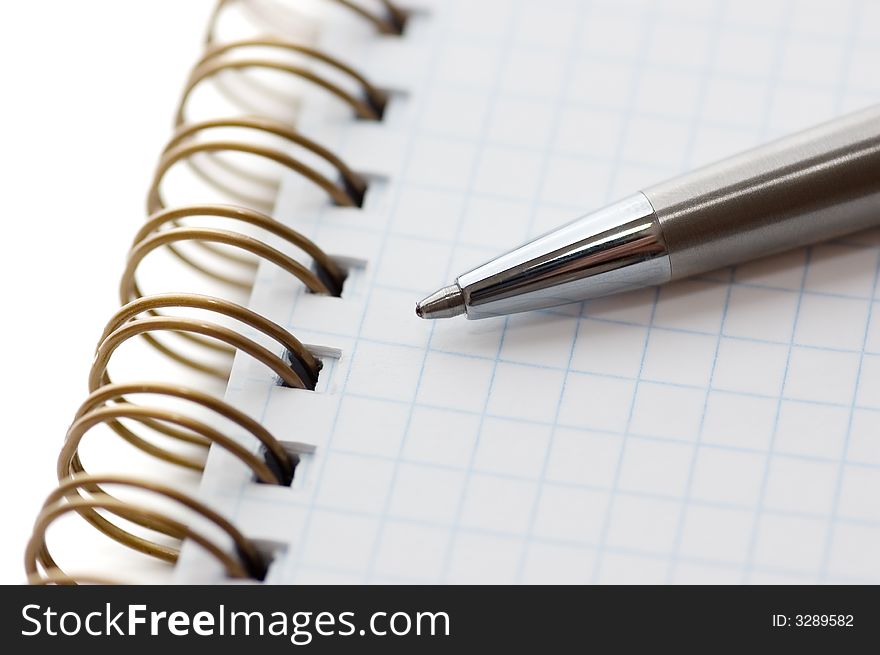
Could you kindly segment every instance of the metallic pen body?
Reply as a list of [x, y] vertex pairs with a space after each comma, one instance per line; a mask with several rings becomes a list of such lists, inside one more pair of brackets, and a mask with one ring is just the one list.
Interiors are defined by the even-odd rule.
[[440, 318], [463, 314], [476, 319], [550, 307], [666, 282], [880, 225], [880, 106], [875, 106], [784, 138], [651, 187], [534, 240], [457, 278], [456, 283], [428, 297], [416, 309], [423, 318]]

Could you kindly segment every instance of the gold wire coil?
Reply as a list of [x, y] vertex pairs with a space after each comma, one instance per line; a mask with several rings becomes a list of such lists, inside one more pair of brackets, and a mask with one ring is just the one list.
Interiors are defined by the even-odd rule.
[[113, 579], [91, 574], [82, 574], [70, 575], [56, 568], [51, 568], [27, 576], [27, 584], [35, 586], [73, 586], [86, 584], [90, 585], [113, 586], [121, 584], [119, 581]]
[[[286, 386], [297, 388], [307, 388], [307, 384], [292, 364], [255, 341], [229, 328], [201, 319], [161, 315], [138, 318], [130, 318], [150, 309], [175, 306], [170, 302], [181, 300], [179, 306], [190, 307], [217, 312], [248, 323], [287, 348], [287, 353], [304, 352], [305, 348], [288, 332], [276, 324], [255, 313], [221, 299], [191, 294], [164, 294], [157, 297], [144, 297], [125, 306], [111, 319], [97, 348], [89, 376], [89, 388], [90, 392], [110, 382], [107, 370], [110, 359], [117, 348], [132, 337], [158, 332], [185, 332], [210, 338], [244, 352], [263, 364], [276, 374]], [[165, 347], [159, 347], [161, 351], [171, 358], [195, 370], [223, 379], [228, 378], [228, 367], [222, 367], [199, 361]], [[315, 362], [314, 357], [308, 356], [309, 361]]]
[[[113, 354], [119, 346], [135, 336], [141, 336], [160, 352], [172, 359], [193, 369], [224, 380], [228, 377], [230, 367], [213, 365], [180, 353], [156, 339], [152, 333], [156, 331], [169, 331], [207, 337], [228, 346], [242, 350], [270, 368], [286, 386], [304, 389], [314, 389], [321, 364], [295, 337], [275, 323], [252, 311], [221, 299], [193, 294], [163, 294], [138, 299], [121, 308], [107, 324], [98, 345], [89, 377], [89, 389], [92, 393], [112, 383], [107, 369]], [[170, 307], [192, 308], [215, 312], [232, 318], [260, 331], [284, 347], [289, 359], [283, 359], [266, 348], [230, 329], [205, 321], [184, 318], [161, 316], [135, 318], [151, 310]], [[157, 448], [139, 437], [116, 419], [107, 423], [114, 432], [126, 441], [152, 455], [178, 465], [201, 471], [202, 465]], [[193, 443], [192, 431], [183, 426], [181, 430], [149, 417], [142, 417], [141, 423], [169, 437]], [[195, 443], [205, 443], [197, 438]]]
[[[121, 475], [80, 475], [62, 480], [59, 486], [47, 498], [36, 520], [33, 533], [25, 550], [25, 569], [29, 577], [41, 577], [40, 568], [49, 573], [47, 580], [70, 579], [58, 565], [50, 553], [46, 538], [47, 531], [52, 523], [65, 514], [76, 512], [116, 541], [134, 550], [168, 562], [175, 562], [179, 554], [179, 547], [154, 542], [124, 530], [97, 512], [100, 510], [177, 540], [191, 539], [215, 558], [231, 578], [261, 577], [265, 572], [265, 563], [256, 546], [230, 522], [214, 510], [176, 489], [152, 482]], [[175, 502], [210, 522], [227, 535], [235, 546], [235, 555], [231, 554], [204, 534], [152, 508], [120, 501], [105, 493], [100, 486], [109, 484], [146, 491]], [[81, 496], [82, 491], [89, 493], [89, 497]]]
[[[315, 48], [273, 38], [261, 38], [244, 40], [210, 46], [194, 68], [187, 82], [175, 115], [175, 127], [187, 123], [186, 112], [187, 104], [194, 91], [204, 81], [224, 71], [239, 71], [251, 69], [270, 70], [292, 75], [328, 92], [350, 107], [358, 118], [369, 120], [379, 120], [382, 116], [387, 100], [387, 94], [370, 83], [364, 76], [342, 61]], [[286, 53], [297, 53], [314, 62], [328, 66], [331, 70], [347, 78], [360, 88], [361, 96], [354, 95], [331, 79], [302, 65], [262, 58], [227, 59], [223, 57], [238, 50], [251, 48], [273, 48]]]
[[[251, 310], [220, 298], [195, 294], [168, 293], [141, 297], [126, 304], [111, 317], [106, 326], [96, 349], [96, 363], [102, 346], [109, 337], [138, 315], [145, 314], [162, 317], [154, 312], [158, 309], [175, 307], [205, 310], [227, 316], [260, 331], [283, 346], [290, 357], [290, 378], [282, 378], [293, 388], [313, 389], [321, 364], [299, 340], [282, 327]], [[210, 365], [174, 351], [154, 338], [150, 344], [168, 357], [195, 370], [217, 377], [226, 378], [229, 369]], [[215, 341], [207, 341], [217, 346], [219, 351], [229, 354], [235, 353], [228, 345], [218, 346]], [[109, 377], [105, 370], [96, 384], [101, 385], [109, 383]], [[153, 336], [145, 332], [142, 336], [146, 339]]]
[[[288, 482], [294, 475], [295, 463], [279, 441], [265, 428], [256, 421], [227, 403], [211, 395], [186, 387], [160, 382], [137, 382], [124, 384], [110, 384], [100, 387], [83, 402], [75, 416], [75, 422], [113, 402], [115, 406], [131, 404], [128, 398], [133, 395], [148, 394], [180, 399], [201, 407], [235, 424], [255, 438], [265, 449], [267, 460], [277, 483]], [[201, 463], [183, 458], [155, 446], [119, 423], [125, 432], [121, 436], [129, 443], [148, 453], [169, 462], [201, 471]], [[199, 433], [188, 431], [169, 435], [182, 441], [204, 447], [210, 446], [212, 440]], [[73, 452], [68, 459], [68, 467], [65, 473], [60, 471], [61, 477], [85, 471], [77, 453]], [[261, 466], [260, 472], [252, 468], [256, 477], [266, 474]], [[118, 421], [114, 418], [101, 421], [108, 424]], [[251, 459], [247, 457], [241, 461], [248, 465]], [[147, 418], [142, 417], [145, 424], [152, 425]]]
[[[390, 35], [399, 35], [403, 33], [408, 16], [408, 12], [398, 7], [389, 0], [377, 0], [383, 11], [380, 13], [372, 12], [352, 0], [330, 0], [348, 9], [364, 19], [374, 26], [379, 33]], [[216, 41], [216, 31], [219, 20], [226, 8], [240, 0], [219, 0], [216, 5], [210, 17], [205, 39], [205, 44], [210, 45]]]
[[[140, 262], [151, 252], [161, 247], [180, 242], [192, 241], [202, 244], [222, 244], [250, 253], [278, 266], [302, 282], [313, 293], [324, 295], [338, 295], [341, 289], [337, 277], [329, 277], [327, 282], [320, 276], [286, 254], [253, 237], [229, 230], [199, 227], [175, 227], [154, 234], [135, 244], [130, 252], [124, 282], [129, 283], [128, 277], [133, 276]], [[207, 268], [202, 264], [195, 262], [183, 255], [187, 264], [207, 276], [231, 286], [247, 290], [250, 286], [247, 280], [241, 280]], [[132, 291], [140, 292], [140, 288], [134, 287]], [[180, 257], [179, 250], [175, 255]]]
[[[76, 419], [69, 429], [57, 463], [57, 472], [59, 481], [73, 474], [86, 472], [80, 460], [78, 453], [82, 440], [91, 429], [100, 424], [123, 418], [138, 421], [145, 419], [179, 426], [199, 435], [212, 444], [216, 444], [240, 460], [253, 471], [258, 480], [265, 483], [278, 485], [282, 482], [264, 459], [256, 455], [236, 441], [204, 423], [167, 409], [140, 406], [129, 403], [122, 403], [93, 410]], [[142, 451], [173, 464], [199, 471], [203, 469], [202, 463], [142, 440], [139, 447]]]
[[[159, 211], [150, 217], [134, 237], [127, 265], [120, 284], [120, 301], [125, 303], [144, 295], [136, 280], [137, 267], [146, 255], [144, 242], [162, 233], [164, 226], [182, 227], [180, 220], [198, 217], [221, 218], [259, 228], [280, 238], [289, 245], [306, 253], [314, 262], [316, 269], [314, 273], [300, 265], [287, 270], [302, 281], [312, 292], [339, 295], [345, 278], [345, 273], [332, 258], [313, 242], [300, 233], [280, 223], [269, 216], [247, 208], [229, 205], [194, 205]], [[173, 254], [189, 266], [213, 279], [235, 287], [249, 289], [250, 281], [240, 280], [210, 269], [203, 264], [195, 261], [172, 246], [167, 247]], [[223, 252], [223, 258], [239, 260], [252, 269], [253, 259], [234, 258], [232, 253]], [[326, 290], [320, 291], [322, 284]]]
[[[211, 269], [177, 249], [171, 244], [186, 241], [194, 241], [199, 244], [223, 243], [260, 256], [277, 265], [301, 281], [312, 293], [340, 295], [345, 275], [341, 268], [314, 243], [299, 233], [258, 212], [240, 207], [221, 205], [201, 205], [162, 211], [153, 216], [136, 235], [120, 282], [119, 295], [121, 303], [129, 303], [145, 297], [136, 277], [139, 265], [148, 254], [159, 247], [165, 246], [179, 259], [191, 267], [211, 278], [238, 288], [249, 289], [250, 283]], [[251, 237], [232, 232], [213, 229], [181, 227], [162, 230], [165, 225], [178, 226], [181, 219], [192, 217], [219, 217], [261, 228], [281, 238], [287, 243], [300, 249], [311, 257], [317, 267], [314, 272], [277, 250]], [[209, 300], [205, 297], [199, 297], [202, 303], [209, 303], [209, 308], [275, 335], [310, 374], [311, 381], [304, 381], [303, 387], [313, 388], [318, 364], [307, 350], [290, 334], [279, 332], [276, 326], [240, 306], [217, 299]], [[151, 335], [143, 335], [148, 343], [167, 356], [203, 372], [221, 376], [227, 371], [204, 365], [173, 351], [169, 352], [169, 347]], [[211, 350], [232, 354], [228, 347], [192, 334], [183, 333], [178, 335]], [[192, 296], [177, 296], [184, 306], [192, 307]], [[154, 308], [141, 309], [150, 316], [161, 316]], [[121, 325], [117, 317], [110, 321], [114, 328]], [[221, 253], [229, 259], [232, 253]], [[134, 317], [131, 311], [126, 311], [128, 317]], [[106, 329], [101, 339], [109, 335]], [[164, 306], [175, 306], [173, 302]]]
[[[166, 204], [161, 191], [164, 176], [182, 159], [202, 180], [253, 209], [249, 216], [230, 216], [227, 211], [219, 216], [245, 221], [272, 232], [307, 251], [320, 266], [330, 274], [329, 278], [339, 284], [344, 275], [318, 248], [290, 229], [273, 227], [274, 219], [256, 210], [271, 211], [272, 207], [261, 198], [253, 196], [217, 180], [196, 162], [194, 155], [210, 156], [215, 164], [222, 164], [215, 154], [226, 152], [236, 152], [254, 155], [279, 164], [305, 177], [325, 191], [333, 202], [340, 206], [353, 207], [362, 203], [367, 187], [366, 181], [346, 165], [344, 161], [327, 149], [277, 121], [259, 117], [240, 117], [211, 120], [180, 127], [165, 148], [148, 195], [147, 206], [150, 213], [158, 216]], [[310, 165], [286, 153], [273, 148], [235, 141], [192, 142], [194, 137], [213, 128], [250, 128], [284, 139], [291, 144], [299, 146], [331, 165], [339, 175], [339, 182], [330, 179]], [[198, 263], [173, 246], [168, 246], [169, 251], [181, 261], [212, 278], [243, 288], [249, 288], [252, 279], [241, 282]], [[255, 264], [254, 259], [220, 249], [209, 243], [200, 243], [197, 248], [225, 261], [247, 269], [252, 275]], [[253, 180], [254, 176], [230, 164], [223, 164], [225, 168], [243, 178]], [[205, 216], [209, 214], [202, 212], [191, 214]], [[258, 182], [266, 183], [265, 177]]]
[[[126, 441], [152, 457], [192, 470], [201, 471], [205, 461], [153, 443], [127, 426], [137, 424], [200, 449], [216, 444], [248, 466], [257, 481], [273, 484], [290, 484], [298, 459], [255, 420], [221, 400], [203, 392], [163, 382], [113, 383], [107, 370], [117, 348], [134, 337], [142, 337], [170, 358], [203, 373], [226, 379], [230, 368], [206, 363], [172, 349], [154, 337], [157, 332], [171, 332], [223, 354], [241, 350], [269, 368], [287, 386], [313, 390], [322, 364], [286, 329], [248, 309], [222, 298], [181, 293], [144, 296], [136, 275], [143, 259], [161, 247], [212, 279], [243, 289], [250, 283], [211, 268], [181, 253], [176, 245], [187, 242], [253, 270], [256, 257], [272, 262], [303, 282], [312, 293], [339, 295], [346, 273], [312, 241], [254, 208], [210, 204], [167, 209], [160, 190], [166, 174], [177, 162], [184, 161], [203, 179], [231, 196], [259, 206], [259, 202], [242, 191], [222, 184], [192, 159], [198, 154], [246, 181], [276, 190], [277, 182], [228, 163], [219, 153], [236, 152], [269, 160], [298, 173], [324, 190], [335, 204], [345, 207], [360, 206], [367, 188], [365, 180], [328, 149], [298, 133], [292, 126], [263, 116], [220, 118], [186, 124], [186, 109], [191, 95], [202, 82], [222, 72], [252, 69], [274, 70], [303, 79], [342, 101], [361, 119], [380, 120], [389, 96], [346, 63], [319, 50], [277, 38], [263, 37], [217, 44], [214, 34], [221, 11], [235, 0], [220, 0], [210, 20], [206, 51], [192, 71], [175, 115], [176, 132], [162, 153], [148, 196], [149, 218], [134, 239], [120, 285], [120, 299], [125, 304], [108, 323], [98, 343], [89, 376], [90, 395], [79, 408], [57, 460], [58, 487], [49, 496], [37, 518], [25, 554], [25, 567], [30, 584], [113, 583], [102, 576], [73, 576], [61, 569], [52, 557], [46, 540], [48, 528], [62, 516], [75, 512], [108, 537], [133, 550], [171, 563], [177, 560], [181, 541], [189, 538], [216, 559], [230, 577], [262, 579], [268, 566], [255, 545], [219, 513], [174, 488], [122, 475], [88, 475], [78, 452], [90, 429], [105, 424]], [[217, 527], [234, 545], [233, 553], [201, 531], [149, 506], [121, 501], [103, 490], [107, 485], [127, 487], [170, 500]], [[261, 448], [259, 455], [215, 427], [168, 408], [136, 405], [129, 399], [140, 394], [186, 401], [223, 418], [256, 439]], [[280, 149], [231, 140], [201, 140], [213, 130], [226, 128], [257, 130], [308, 152], [310, 157], [330, 165], [332, 177]], [[198, 217], [227, 219], [264, 230], [311, 257], [315, 271], [259, 239], [231, 230], [184, 225], [180, 221]], [[375, 0], [381, 11], [373, 11], [353, 0], [331, 0], [368, 20], [380, 33], [401, 34], [408, 14], [387, 0]], [[158, 310], [175, 308], [213, 312], [255, 329], [285, 348], [282, 357], [241, 333], [206, 320], [160, 314]], [[266, 49], [307, 59], [309, 64], [324, 67], [329, 77], [308, 67], [264, 58], [240, 58], [251, 49]], [[165, 539], [129, 532], [132, 525]], [[122, 520], [129, 530], [116, 523], [113, 517]]]
[[[203, 44], [206, 48], [214, 44], [218, 41], [218, 27], [221, 19], [231, 6], [245, 4], [247, 0], [218, 0], [215, 4], [213, 9], [209, 17], [204, 36]], [[296, 15], [294, 11], [290, 11], [290, 18], [302, 18]]]
[[[256, 117], [241, 117], [226, 119], [216, 119], [181, 127], [162, 153], [148, 194], [147, 209], [150, 214], [166, 208], [166, 204], [161, 192], [162, 180], [175, 164], [182, 161], [191, 162], [194, 156], [202, 153], [215, 156], [219, 153], [238, 153], [255, 156], [273, 162], [306, 178], [325, 191], [335, 204], [345, 207], [355, 207], [361, 204], [366, 188], [366, 182], [349, 168], [341, 159], [325, 148], [301, 135], [291, 128], [270, 119]], [[306, 162], [277, 148], [232, 139], [212, 140], [194, 140], [199, 133], [219, 127], [238, 127], [254, 129], [279, 137], [291, 144], [302, 147], [332, 165], [340, 174], [341, 182], [331, 180]], [[263, 199], [258, 198], [219, 182], [206, 174], [203, 168], [190, 166], [212, 186], [258, 209], [270, 210]], [[240, 168], [234, 167], [235, 174], [242, 174]]]
[[[350, 168], [343, 160], [328, 149], [301, 134], [291, 127], [277, 120], [256, 116], [241, 116], [228, 118], [212, 119], [179, 126], [163, 151], [163, 155], [209, 130], [220, 128], [234, 128], [251, 129], [281, 138], [289, 143], [303, 148], [332, 166], [337, 172], [339, 181], [335, 182], [313, 167], [298, 161], [300, 169], [293, 169], [326, 191], [333, 201], [340, 205], [361, 205], [367, 186], [365, 179]], [[224, 169], [260, 185], [277, 190], [277, 181], [245, 170], [215, 157], [213, 161]], [[245, 201], [255, 202], [253, 198], [218, 181], [197, 164], [191, 155], [185, 159], [194, 171], [211, 186], [227, 193], [238, 195]], [[341, 200], [347, 194], [349, 200]]]
[[[258, 256], [278, 266], [300, 280], [314, 293], [325, 295], [334, 295], [333, 291], [313, 272], [289, 256], [255, 238], [232, 231], [210, 228], [176, 227], [155, 234], [137, 244], [129, 253], [129, 262], [126, 269], [126, 276], [132, 275], [139, 263], [152, 251], [170, 244], [191, 241], [220, 244], [237, 248]], [[206, 269], [200, 265], [190, 262], [191, 267], [198, 268], [207, 275], [227, 284], [248, 290], [248, 284], [217, 272]]]
[[381, 33], [391, 35], [399, 35], [403, 34], [408, 16], [407, 12], [388, 0], [377, 0], [384, 10], [384, 15], [371, 12], [351, 0], [332, 0], [335, 2], [346, 7], [364, 18], [376, 26], [377, 30]]

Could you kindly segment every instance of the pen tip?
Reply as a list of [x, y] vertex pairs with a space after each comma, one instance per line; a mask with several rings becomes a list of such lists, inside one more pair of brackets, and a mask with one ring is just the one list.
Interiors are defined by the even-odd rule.
[[429, 319], [452, 318], [466, 313], [466, 304], [461, 290], [458, 285], [454, 284], [441, 289], [427, 297], [416, 305], [416, 313], [420, 318]]

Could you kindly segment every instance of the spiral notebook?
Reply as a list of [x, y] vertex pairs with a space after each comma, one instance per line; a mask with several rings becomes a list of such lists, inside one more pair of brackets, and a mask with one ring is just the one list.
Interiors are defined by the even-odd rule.
[[[262, 350], [238, 345], [222, 408], [255, 420], [271, 436], [258, 441], [255, 426], [240, 417], [227, 445], [212, 445], [197, 496], [215, 533], [220, 517], [235, 527], [235, 554], [255, 561], [243, 575], [270, 583], [877, 583], [880, 577], [880, 351], [880, 234], [865, 233], [666, 286], [536, 313], [483, 321], [420, 322], [413, 312], [416, 300], [507, 248], [653, 182], [879, 100], [877, 6], [862, 2], [679, 2], [587, 0], [413, 0], [399, 13], [388, 2], [326, 2], [314, 23], [270, 21], [358, 72], [353, 86], [310, 88], [296, 97], [296, 132], [310, 140], [308, 167], [289, 166], [271, 199], [273, 220], [295, 232], [270, 236], [271, 247], [301, 234], [317, 246], [303, 271], [263, 250], [246, 308], [281, 329]], [[185, 539], [175, 571], [177, 582], [229, 581], [227, 536], [214, 551], [180, 527], [157, 525], [165, 535]], [[285, 2], [241, 2], [256, 13], [283, 16]], [[242, 333], [260, 341], [269, 328], [252, 318]], [[269, 437], [283, 453], [259, 470]], [[233, 183], [260, 187], [240, 170], [225, 167]], [[154, 530], [138, 513], [118, 515]], [[337, 66], [328, 82], [349, 75]]]

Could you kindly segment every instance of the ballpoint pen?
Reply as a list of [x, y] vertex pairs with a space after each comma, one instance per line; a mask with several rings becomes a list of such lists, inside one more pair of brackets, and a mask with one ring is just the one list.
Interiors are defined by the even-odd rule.
[[416, 314], [425, 319], [448, 318], [464, 314], [472, 320], [556, 306], [648, 286], [652, 286], [868, 228], [880, 224], [880, 106], [873, 106], [787, 137], [654, 186], [587, 215], [459, 276], [455, 283], [432, 294], [417, 305]]

